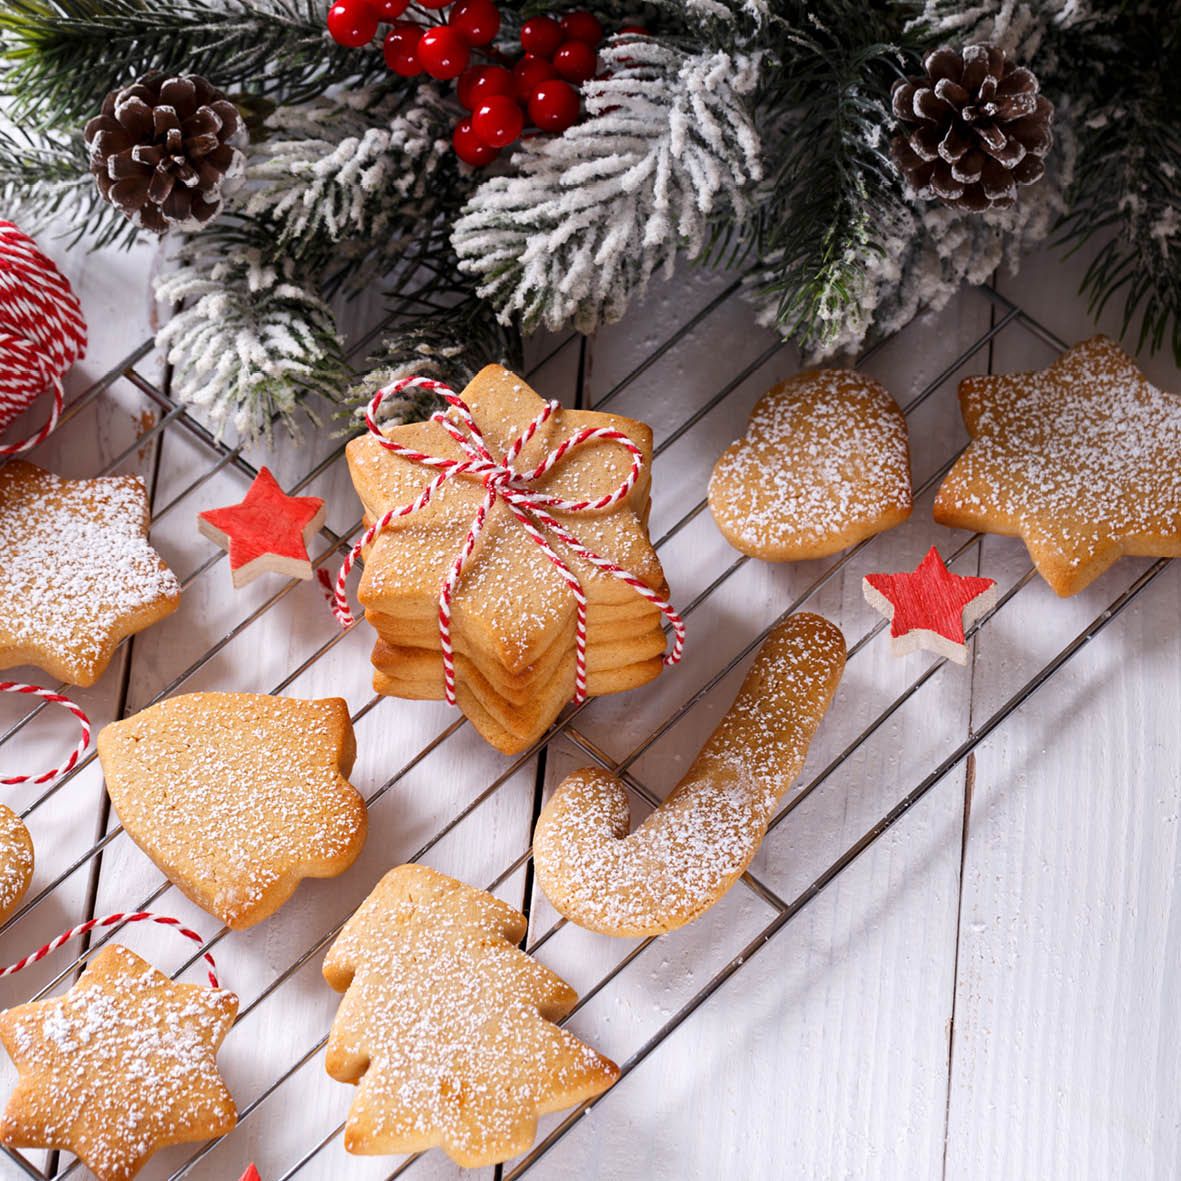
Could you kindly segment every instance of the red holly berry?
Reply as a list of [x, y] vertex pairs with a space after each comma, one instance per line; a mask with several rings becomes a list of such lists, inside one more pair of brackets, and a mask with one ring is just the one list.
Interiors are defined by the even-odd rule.
[[431, 9], [440, 9], [448, 6], [454, 0], [416, 0], [421, 7]]
[[361, 47], [372, 41], [378, 30], [378, 19], [371, 11], [364, 0], [336, 0], [329, 9], [327, 16], [327, 27], [332, 38], [340, 45], [353, 48]]
[[409, 0], [367, 0], [368, 8], [379, 21], [392, 22], [400, 18], [408, 6]]
[[490, 97], [475, 109], [471, 117], [471, 121], [474, 132], [483, 142], [496, 149], [507, 147], [520, 137], [524, 124], [524, 117], [520, 106], [516, 100], [507, 96], [499, 95]]
[[549, 79], [539, 84], [529, 100], [529, 116], [533, 123], [544, 131], [561, 133], [574, 124], [579, 117], [581, 105], [578, 93], [570, 83], [559, 79]]
[[564, 15], [561, 20], [561, 27], [566, 39], [583, 42], [593, 47], [598, 46], [603, 39], [604, 32], [602, 24], [592, 13], [585, 11], [576, 11]]
[[621, 26], [618, 30], [619, 34], [639, 35], [648, 36], [648, 29], [644, 26], [636, 24], [628, 24]]
[[383, 55], [388, 68], [402, 77], [412, 77], [422, 73], [422, 66], [418, 57], [418, 47], [424, 31], [421, 27], [409, 21], [397, 21], [386, 37], [383, 46]]
[[499, 152], [479, 138], [474, 131], [471, 118], [465, 118], [456, 125], [453, 132], [453, 147], [459, 159], [473, 167], [483, 167], [497, 158]]
[[501, 18], [500, 13], [493, 0], [459, 0], [452, 9], [449, 16], [449, 24], [456, 29], [470, 46], [482, 46], [491, 43], [499, 30]]
[[582, 41], [571, 40], [563, 43], [554, 54], [552, 62], [555, 71], [558, 76], [570, 82], [582, 83], [587, 81], [595, 75], [597, 56], [593, 47]]
[[494, 95], [515, 95], [515, 85], [512, 73], [506, 67], [495, 65], [488, 66], [471, 66], [460, 75], [457, 84], [457, 95], [461, 104], [470, 111]]
[[553, 17], [539, 16], [525, 21], [521, 28], [520, 38], [523, 49], [528, 53], [549, 58], [557, 49], [564, 39], [561, 25]]
[[517, 96], [524, 101], [528, 101], [537, 87], [541, 83], [556, 76], [553, 65], [546, 59], [533, 54], [526, 53], [516, 64], [513, 69], [513, 74]]
[[424, 32], [418, 44], [418, 58], [422, 67], [431, 77], [441, 80], [449, 80], [458, 77], [467, 66], [470, 59], [470, 51], [462, 36], [454, 29], [445, 25], [431, 27]]

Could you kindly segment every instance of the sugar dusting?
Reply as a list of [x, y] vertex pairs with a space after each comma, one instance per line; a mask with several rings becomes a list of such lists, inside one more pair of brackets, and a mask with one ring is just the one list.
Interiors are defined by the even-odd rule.
[[160, 1146], [206, 1138], [230, 1130], [236, 1122], [235, 1106], [217, 1071], [215, 1055], [237, 1012], [237, 998], [231, 993], [195, 985], [179, 985], [123, 947], [104, 948], [69, 992], [59, 997], [10, 1009], [0, 1015], [0, 1034], [21, 1075], [2, 1124], [3, 1140], [9, 1144], [66, 1148], [76, 1153], [104, 1181], [127, 1178]]
[[342, 700], [308, 701], [254, 694], [200, 693], [171, 698], [101, 731], [98, 747], [111, 799], [127, 832], [180, 888], [229, 925], [248, 925], [288, 898], [301, 877], [342, 873], [358, 852], [366, 831], [365, 805], [345, 777], [355, 756], [347, 706]]
[[552, 1022], [571, 1010], [577, 995], [561, 980], [514, 945], [525, 935], [525, 917], [493, 897], [421, 866], [403, 866], [387, 874], [333, 944], [324, 973], [336, 989], [348, 989], [333, 1025], [328, 1051], [328, 1070], [339, 1080], [360, 1082], [347, 1122], [346, 1143], [361, 1150], [389, 1152], [440, 1144], [461, 1164], [504, 1159], [528, 1146], [538, 1113], [558, 1110], [607, 1089], [618, 1073], [614, 1065]]
[[0, 805], [0, 919], [4, 918], [24, 895], [32, 876], [34, 865], [33, 849], [28, 832], [20, 818], [8, 807]]
[[798, 614], [779, 626], [765, 642], [736, 701], [672, 795], [630, 836], [627, 797], [622, 785], [601, 771], [582, 771], [567, 779], [544, 811], [534, 838], [534, 854], [540, 885], [560, 913], [591, 929], [620, 934], [655, 933], [682, 925], [708, 908], [742, 873], [758, 849], [776, 807], [801, 770], [812, 737], [831, 700], [844, 665], [845, 645], [839, 629], [818, 616]]
[[961, 401], [973, 440], [940, 488], [936, 509], [1021, 533], [1037, 557], [1078, 569], [1113, 548], [1144, 555], [1181, 554], [1181, 399], [1152, 385], [1123, 350], [1106, 337], [1095, 337], [1072, 348], [1045, 371], [966, 379], [961, 388]]
[[710, 506], [721, 528], [752, 549], [811, 548], [858, 529], [870, 531], [880, 516], [909, 510], [911, 495], [907, 427], [899, 408], [879, 384], [852, 370], [825, 370], [802, 374], [779, 385], [757, 403], [743, 438], [730, 446], [716, 464], [710, 483]]
[[27, 658], [45, 650], [83, 675], [106, 665], [115, 644], [131, 629], [136, 616], [180, 595], [179, 583], [147, 541], [147, 495], [139, 477], [105, 477], [71, 482], [22, 462], [11, 462], [0, 470], [0, 666], [7, 650]]

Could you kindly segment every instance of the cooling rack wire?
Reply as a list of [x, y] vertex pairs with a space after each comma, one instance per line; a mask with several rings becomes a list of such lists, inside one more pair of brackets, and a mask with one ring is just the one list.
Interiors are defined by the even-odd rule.
[[[1142, 570], [1095, 618], [1022, 683], [986, 718], [974, 719], [965, 737], [803, 889], [787, 897], [750, 871], [735, 888], [749, 890], [771, 910], [771, 919], [684, 1001], [620, 1064], [623, 1079], [633, 1072], [717, 992], [759, 956], [791, 920], [952, 771], [1136, 599], [1169, 563], [1162, 559]], [[569, 709], [543, 739], [517, 757], [421, 844], [411, 859], [421, 859], [560, 736], [589, 760], [621, 778], [640, 801], [653, 806], [660, 800], [637, 771], [637, 763], [683, 716], [754, 652], [775, 622], [805, 607], [876, 539], [867, 540], [836, 558], [786, 604], [775, 620], [756, 634], [703, 683], [683, 686], [687, 695], [622, 758], [614, 758], [579, 725], [594, 701]], [[242, 450], [222, 443], [169, 394], [168, 383], [149, 380], [140, 369], [154, 350], [148, 340], [74, 400], [63, 413], [58, 436], [70, 431], [73, 420], [121, 380], [131, 383], [158, 415], [100, 474], [110, 473], [169, 431], [183, 431], [207, 456], [208, 464], [167, 502], [153, 506], [154, 526], [222, 471], [233, 468], [249, 479], [258, 471]], [[989, 326], [902, 406], [908, 418], [933, 395], [953, 389], [952, 376], [1005, 332], [1029, 333], [1057, 352], [1066, 344], [998, 291], [986, 286], [970, 296], [993, 303]], [[944, 662], [936, 659], [921, 672], [816, 773], [792, 791], [770, 826], [775, 831], [940, 671]], [[624, 374], [591, 408], [607, 408], [738, 293], [738, 282], [725, 287]], [[157, 688], [140, 707], [178, 692], [233, 641], [284, 600], [299, 583], [286, 582], [241, 619], [182, 672]], [[8, 945], [22, 949], [18, 924], [123, 834], [116, 824], [30, 896], [0, 930], [11, 933]], [[786, 347], [773, 342], [659, 441], [655, 460]], [[301, 967], [320, 959], [340, 928], [320, 932], [241, 1009], [235, 1031], [251, 1024], [259, 1011]], [[497, 1181], [524, 1177], [599, 1100], [591, 1100], [543, 1130], [529, 1154], [496, 1170]], [[306, 1050], [239, 1105], [240, 1127], [323, 1050], [327, 1028], [310, 1036]], [[370, 809], [466, 724], [459, 714], [366, 796]], [[619, 940], [623, 953], [583, 992], [571, 1018], [647, 953], [656, 940], [650, 938], [631, 945]], [[343, 1123], [312, 1131], [315, 1140], [272, 1181], [316, 1175], [315, 1162], [342, 1131]], [[30, 999], [39, 999], [64, 986], [94, 951], [119, 934], [118, 926], [102, 933], [69, 963], [53, 964], [54, 974]], [[314, 566], [334, 569], [361, 528], [360, 518], [340, 533], [324, 526]], [[67, 1177], [82, 1171], [78, 1162], [49, 1155], [44, 1171], [23, 1153], [5, 1147], [6, 1158], [30, 1178]], [[694, 611], [724, 588], [749, 559], [739, 555], [693, 598], [678, 604], [692, 629]], [[347, 633], [335, 631], [270, 689], [280, 694], [340, 643]], [[492, 881], [472, 883], [494, 891], [529, 863], [529, 848], [505, 849], [505, 865]], [[1036, 576], [1028, 566], [968, 635], [986, 627]], [[342, 460], [343, 439], [287, 490], [299, 493]], [[95, 759], [93, 749], [75, 769], [23, 807], [22, 819], [34, 814]], [[692, 504], [654, 543], [660, 551], [707, 508], [704, 497]], [[220, 1143], [213, 1141], [195, 1148], [170, 1175], [170, 1181], [189, 1175]], [[916, 502], [937, 484], [957, 457], [956, 450], [914, 489]], [[9, 747], [45, 707], [41, 704], [0, 735], [0, 748]], [[207, 576], [225, 555], [216, 552], [181, 580], [186, 590]], [[881, 620], [848, 644], [850, 662], [887, 627]], [[539, 933], [531, 927], [526, 950], [540, 950], [565, 924], [561, 918]], [[530, 369], [531, 373], [567, 350], [583, 348], [579, 338], [568, 335]], [[949, 567], [972, 553], [982, 538], [976, 533], [945, 554]], [[126, 909], [151, 909], [172, 888], [167, 881]], [[353, 356], [361, 357], [397, 311], [353, 345]], [[421, 1155], [402, 1159], [387, 1178], [413, 1175]], [[353, 714], [354, 725], [382, 704], [375, 695]], [[205, 949], [216, 949], [229, 932], [224, 928], [210, 936]], [[196, 950], [173, 973], [178, 977], [202, 955]], [[866, 361], [887, 342], [881, 342], [860, 359]]]

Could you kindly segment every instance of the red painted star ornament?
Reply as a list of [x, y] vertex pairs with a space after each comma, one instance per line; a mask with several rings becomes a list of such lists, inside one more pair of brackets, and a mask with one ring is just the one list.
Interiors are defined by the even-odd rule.
[[242, 1175], [239, 1181], [261, 1181], [260, 1175], [255, 1165], [251, 1163]]
[[228, 552], [232, 581], [235, 588], [244, 586], [265, 572], [275, 572], [291, 578], [310, 579], [313, 573], [308, 547], [325, 519], [325, 504], [322, 499], [308, 496], [287, 496], [268, 468], [262, 467], [243, 500], [239, 504], [203, 511], [198, 516], [198, 528], [201, 533]]
[[867, 602], [891, 621], [891, 650], [896, 655], [904, 655], [919, 649], [932, 651], [960, 665], [967, 662], [966, 629], [993, 608], [996, 602], [996, 581], [988, 578], [956, 575], [948, 570], [936, 548], [933, 545], [914, 572], [867, 574], [863, 580], [863, 593]]

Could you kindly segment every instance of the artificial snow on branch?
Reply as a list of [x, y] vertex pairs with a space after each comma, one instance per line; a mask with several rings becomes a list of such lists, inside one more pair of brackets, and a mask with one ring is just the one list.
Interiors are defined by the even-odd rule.
[[326, 262], [342, 239], [361, 239], [368, 249], [380, 243], [383, 256], [397, 254], [400, 238], [421, 237], [444, 211], [457, 208], [471, 185], [461, 185], [450, 143], [451, 112], [445, 107], [443, 91], [437, 85], [417, 84], [409, 94], [364, 87], [303, 104], [279, 107], [267, 120], [267, 137], [253, 147], [248, 163], [245, 214], [266, 220], [274, 229], [275, 247], [297, 258]]
[[518, 315], [527, 331], [543, 324], [553, 329], [571, 323], [585, 332], [622, 316], [630, 300], [641, 296], [656, 271], [670, 272], [679, 251], [692, 260], [706, 249], [714, 217], [745, 218], [749, 190], [761, 174], [761, 148], [747, 105], [757, 80], [757, 58], [720, 51], [693, 53], [650, 37], [616, 39], [602, 53], [607, 76], [586, 85], [587, 118], [558, 138], [529, 140], [519, 151], [514, 175], [493, 177], [478, 188], [454, 226], [452, 241], [464, 270], [476, 278], [480, 295], [491, 300], [504, 320]]
[[226, 253], [223, 242], [206, 235], [195, 238], [182, 250], [180, 269], [157, 282], [157, 296], [166, 302], [187, 303], [158, 334], [157, 343], [174, 369], [173, 390], [179, 399], [200, 411], [203, 418], [219, 436], [233, 430], [246, 441], [269, 434], [272, 423], [280, 419], [290, 424], [296, 408], [310, 392], [334, 400], [347, 383], [349, 375], [331, 308], [300, 280], [293, 260], [267, 261], [258, 247], [243, 243]]
[[[459, 391], [487, 364], [499, 363], [518, 371], [523, 361], [520, 334], [500, 324], [490, 304], [472, 294], [432, 314], [398, 324], [367, 363], [365, 378], [349, 390], [345, 400], [353, 417], [360, 419], [376, 391], [406, 377], [418, 375], [443, 381]], [[443, 404], [434, 394], [415, 388], [382, 402], [380, 420], [400, 423], [425, 419]]]

